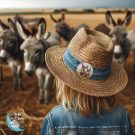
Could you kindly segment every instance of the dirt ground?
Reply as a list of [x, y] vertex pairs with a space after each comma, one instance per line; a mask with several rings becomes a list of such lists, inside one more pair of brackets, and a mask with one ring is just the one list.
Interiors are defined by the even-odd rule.
[[[57, 103], [55, 97], [55, 93], [53, 90], [51, 93], [52, 100], [50, 104], [48, 105], [40, 105], [37, 100], [38, 98], [39, 90], [37, 84], [37, 80], [35, 76], [31, 77], [33, 78], [28, 78], [24, 72], [23, 75], [24, 91], [17, 91], [13, 89], [13, 83], [11, 75], [11, 72], [8, 66], [4, 66], [4, 82], [0, 82], [0, 135], [12, 135], [17, 134], [19, 135], [19, 133], [14, 133], [9, 130], [5, 122], [6, 120], [6, 114], [11, 111], [20, 112], [24, 115], [25, 119], [25, 131], [21, 134], [24, 135], [39, 135], [42, 124], [44, 117], [53, 107], [57, 105]], [[132, 120], [132, 124], [135, 131], [135, 76], [133, 66], [132, 68], [133, 62], [133, 57], [132, 50], [129, 58], [125, 66], [125, 68], [128, 74], [129, 78], [129, 82], [125, 90], [121, 93], [119, 95], [118, 99], [120, 103], [124, 105], [124, 106], [129, 112]], [[76, 14], [70, 14], [66, 15], [66, 21], [69, 25], [74, 26], [84, 23], [88, 24], [92, 30], [97, 24], [105, 22], [104, 21], [104, 14], [84, 14], [80, 15]], [[43, 16], [47, 21], [47, 30], [50, 31], [54, 31], [54, 24], [51, 20], [49, 16], [50, 15], [38, 15], [38, 18], [39, 17]], [[130, 25], [127, 29], [129, 30], [130, 29], [135, 28], [135, 15], [133, 15], [132, 23]], [[7, 18], [13, 16], [0, 16], [0, 20], [6, 21]], [[120, 16], [124, 18], [124, 14], [114, 14], [114, 17], [117, 18]], [[33, 15], [26, 15], [25, 17], [31, 18], [37, 16]], [[57, 18], [61, 15], [55, 15], [56, 19]]]

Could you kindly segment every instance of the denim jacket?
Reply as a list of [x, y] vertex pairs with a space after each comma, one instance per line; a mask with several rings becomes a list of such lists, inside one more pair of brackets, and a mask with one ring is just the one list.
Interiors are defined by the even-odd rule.
[[124, 110], [122, 106], [118, 105], [117, 105], [113, 111], [114, 112], [107, 112], [101, 115], [102, 116], [93, 115], [87, 116], [83, 116], [78, 112], [68, 111], [64, 110], [63, 106], [61, 105], [56, 107], [46, 116], [46, 117], [43, 124], [40, 135], [133, 135], [133, 133], [129, 117], [128, 113]]

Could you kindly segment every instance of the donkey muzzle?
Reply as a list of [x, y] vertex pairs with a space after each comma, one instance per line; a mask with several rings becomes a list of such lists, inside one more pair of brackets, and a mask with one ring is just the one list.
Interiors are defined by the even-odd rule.
[[31, 67], [33, 67], [31, 63], [30, 62], [26, 62], [25, 65], [25, 71], [28, 76], [32, 76], [33, 74], [33, 68]]
[[115, 58], [118, 59], [121, 57], [121, 53], [114, 53]]
[[33, 76], [33, 71], [25, 71], [28, 77], [29, 75], [29, 77]]
[[115, 45], [114, 50], [114, 55], [116, 59], [119, 59], [121, 57], [122, 53], [122, 47], [119, 45]]
[[7, 63], [7, 58], [6, 57], [2, 58], [0, 56], [0, 63], [3, 64]]

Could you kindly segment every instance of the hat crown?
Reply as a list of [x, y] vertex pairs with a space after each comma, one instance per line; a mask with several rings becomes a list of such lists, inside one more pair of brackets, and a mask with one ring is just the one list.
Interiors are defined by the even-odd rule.
[[103, 33], [92, 30], [88, 30], [88, 29], [81, 28], [76, 34], [71, 41], [68, 47], [69, 50], [71, 51], [75, 58], [82, 62], [86, 62], [89, 63], [95, 67], [106, 67], [111, 66], [113, 54], [114, 47], [111, 38], [104, 34]]

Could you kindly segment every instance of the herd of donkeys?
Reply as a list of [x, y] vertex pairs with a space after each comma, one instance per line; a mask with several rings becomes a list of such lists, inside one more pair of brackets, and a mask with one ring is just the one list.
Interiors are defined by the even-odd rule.
[[[46, 32], [46, 20], [43, 18], [36, 18], [28, 19], [21, 16], [15, 16], [14, 19], [9, 18], [7, 24], [0, 20], [0, 81], [3, 81], [3, 65], [7, 63], [12, 72], [13, 80], [14, 84], [14, 88], [19, 90], [23, 90], [22, 77], [23, 63], [25, 64], [24, 69], [27, 75], [31, 77], [34, 72], [36, 75], [38, 80], [39, 90], [39, 103], [46, 104], [50, 102], [50, 95], [49, 91], [52, 89], [54, 77], [47, 68], [44, 55], [47, 49], [50, 47], [61, 44], [61, 39], [63, 38], [67, 44], [68, 44], [79, 29], [83, 27], [88, 28], [89, 26], [85, 24], [82, 24], [76, 27], [70, 27], [65, 21], [65, 13], [59, 19], [55, 19], [51, 13], [50, 17], [56, 24], [55, 26], [56, 32]], [[135, 29], [126, 32], [126, 27], [130, 24], [132, 17], [131, 11], [127, 11], [125, 18], [121, 19], [120, 17], [117, 21], [114, 20], [110, 11], [107, 11], [105, 15], [105, 23], [100, 25], [96, 26], [95, 30], [102, 32], [110, 36], [114, 43], [114, 60], [118, 62], [123, 65], [126, 61], [129, 55], [131, 49], [135, 52]]]

